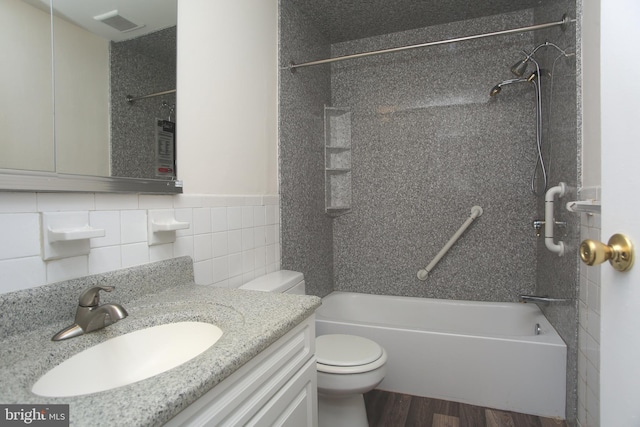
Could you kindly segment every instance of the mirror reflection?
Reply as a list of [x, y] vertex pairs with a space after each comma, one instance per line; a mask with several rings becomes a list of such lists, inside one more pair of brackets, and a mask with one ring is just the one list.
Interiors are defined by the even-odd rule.
[[[7, 156], [0, 156], [0, 168], [101, 176], [156, 179], [174, 179], [175, 148], [176, 20], [177, 0], [53, 0], [54, 19], [49, 14], [47, 0], [0, 0], [0, 28], [10, 31], [10, 36], [4, 34], [0, 46], [17, 58], [14, 67], [1, 71], [10, 101], [1, 106], [0, 125], [7, 131], [0, 134], [0, 144]], [[50, 28], [53, 20], [53, 44]]]

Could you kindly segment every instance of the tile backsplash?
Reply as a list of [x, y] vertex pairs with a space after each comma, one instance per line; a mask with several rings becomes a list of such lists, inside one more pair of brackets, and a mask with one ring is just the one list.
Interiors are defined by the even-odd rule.
[[[195, 281], [199, 284], [227, 287], [237, 287], [250, 280], [280, 268], [279, 196], [247, 196], [187, 195], [165, 196], [126, 194], [78, 193], [18, 193], [6, 192], [0, 195], [0, 293], [30, 288], [46, 284], [182, 256], [190, 256], [194, 262]], [[91, 239], [89, 254], [43, 262], [41, 251], [40, 212], [88, 211], [90, 227], [105, 229], [105, 236]], [[176, 231], [175, 243], [148, 246], [147, 215], [149, 209], [172, 209], [177, 220], [190, 223], [190, 228]]]

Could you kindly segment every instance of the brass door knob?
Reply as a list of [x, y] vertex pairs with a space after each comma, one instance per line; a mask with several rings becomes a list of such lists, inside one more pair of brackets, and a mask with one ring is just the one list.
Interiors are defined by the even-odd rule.
[[579, 249], [581, 260], [589, 266], [600, 264], [608, 260], [613, 267], [619, 271], [627, 271], [633, 266], [634, 256], [633, 246], [630, 240], [625, 236], [621, 234], [614, 234], [609, 240], [607, 244], [592, 240], [587, 239], [582, 242]]

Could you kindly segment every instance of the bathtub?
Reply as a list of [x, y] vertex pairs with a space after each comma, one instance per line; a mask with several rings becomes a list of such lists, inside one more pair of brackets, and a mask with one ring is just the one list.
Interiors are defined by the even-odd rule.
[[316, 312], [317, 335], [336, 333], [352, 334], [370, 338], [384, 347], [388, 354], [387, 373], [379, 389], [401, 393], [441, 399], [547, 417], [565, 418], [566, 345], [535, 304], [460, 301], [374, 295], [342, 292], [334, 292], [323, 298], [323, 305]]

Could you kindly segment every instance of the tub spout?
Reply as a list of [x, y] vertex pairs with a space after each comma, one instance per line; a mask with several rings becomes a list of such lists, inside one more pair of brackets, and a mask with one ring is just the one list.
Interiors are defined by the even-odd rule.
[[570, 299], [553, 298], [546, 296], [524, 295], [519, 296], [521, 302], [525, 303], [530, 302], [539, 303], [546, 306], [552, 303], [565, 303], [571, 301]]

